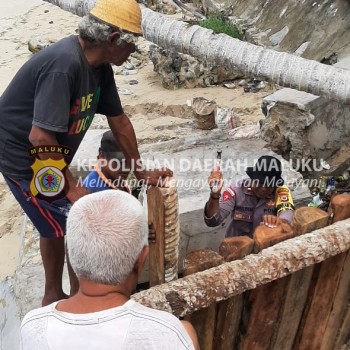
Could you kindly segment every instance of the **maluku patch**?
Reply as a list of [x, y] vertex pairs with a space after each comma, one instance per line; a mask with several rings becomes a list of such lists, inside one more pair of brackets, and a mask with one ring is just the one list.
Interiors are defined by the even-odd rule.
[[232, 200], [235, 196], [236, 195], [234, 191], [230, 188], [227, 188], [223, 193], [222, 197], [224, 202], [225, 201]]

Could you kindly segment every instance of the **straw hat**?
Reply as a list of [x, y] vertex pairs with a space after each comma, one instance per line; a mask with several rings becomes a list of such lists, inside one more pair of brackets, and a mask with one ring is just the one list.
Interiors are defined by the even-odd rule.
[[107, 24], [135, 34], [142, 34], [141, 22], [142, 20], [141, 12], [139, 4], [134, 0], [97, 0], [95, 7], [90, 11], [91, 15], [104, 22]]

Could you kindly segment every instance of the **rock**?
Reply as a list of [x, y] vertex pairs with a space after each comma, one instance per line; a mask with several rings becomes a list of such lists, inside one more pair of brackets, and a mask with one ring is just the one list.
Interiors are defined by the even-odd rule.
[[264, 82], [257, 79], [252, 79], [248, 81], [245, 80], [245, 83], [241, 86], [243, 86], [245, 92], [251, 92], [255, 93], [258, 92], [266, 87], [266, 85]]
[[337, 53], [334, 53], [333, 51], [333, 53], [326, 57], [323, 57], [320, 62], [327, 65], [333, 65], [337, 63], [338, 61], [338, 57]]
[[[286, 88], [277, 91], [273, 94], [264, 98], [262, 105], [263, 112], [266, 117], [261, 123], [261, 135], [271, 149], [286, 159], [291, 161], [294, 169], [299, 171], [306, 175], [325, 173], [339, 175], [349, 166], [349, 151], [348, 139], [350, 135], [350, 107], [339, 102], [325, 99], [308, 93]], [[319, 165], [323, 159], [330, 165], [329, 171]], [[344, 162], [344, 167], [340, 166]]]
[[135, 68], [135, 66], [129, 62], [125, 64], [124, 67], [126, 70], [134, 70]]
[[231, 82], [232, 83], [224, 83], [223, 86], [228, 89], [234, 89], [236, 88], [236, 84]]
[[150, 45], [150, 57], [154, 65], [154, 71], [159, 74], [163, 87], [169, 89], [203, 87], [210, 86], [243, 77], [244, 75], [239, 71], [233, 71], [221, 65], [217, 65], [214, 63], [202, 62], [189, 55], [180, 54], [174, 51], [165, 50], [155, 45]]
[[122, 74], [122, 73], [124, 69], [125, 68], [121, 66], [117, 66], [113, 65], [112, 68], [115, 75], [117, 75]]
[[30, 38], [28, 42], [28, 49], [34, 54], [38, 52], [44, 48], [47, 47], [53, 43], [53, 41], [39, 37], [34, 37], [34, 36]]
[[137, 67], [141, 66], [142, 62], [140, 59], [133, 57], [131, 57], [130, 60], [130, 64], [136, 68]]

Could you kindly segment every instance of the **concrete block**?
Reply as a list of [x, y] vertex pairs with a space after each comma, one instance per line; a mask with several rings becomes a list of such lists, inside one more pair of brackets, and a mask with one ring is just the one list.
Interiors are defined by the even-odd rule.
[[[262, 105], [262, 109], [266, 119], [262, 121], [261, 134], [263, 138], [271, 149], [288, 160], [292, 159], [294, 163], [298, 160], [314, 159], [316, 161], [322, 159], [327, 160], [341, 148], [350, 135], [350, 107], [337, 101], [326, 100], [323, 98], [303, 92], [287, 88], [279, 90], [273, 94], [264, 98]], [[319, 172], [323, 169], [318, 166], [312, 170], [304, 169], [299, 169], [303, 174]]]

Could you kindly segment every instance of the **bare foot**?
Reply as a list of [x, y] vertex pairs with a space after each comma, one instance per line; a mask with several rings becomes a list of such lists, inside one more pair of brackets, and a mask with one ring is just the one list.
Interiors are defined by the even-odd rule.
[[46, 306], [54, 302], [64, 299], [68, 299], [69, 297], [68, 295], [62, 292], [62, 293], [59, 294], [55, 293], [51, 293], [44, 296], [42, 300], [42, 306]]

